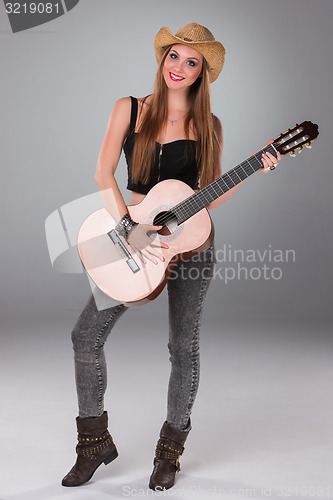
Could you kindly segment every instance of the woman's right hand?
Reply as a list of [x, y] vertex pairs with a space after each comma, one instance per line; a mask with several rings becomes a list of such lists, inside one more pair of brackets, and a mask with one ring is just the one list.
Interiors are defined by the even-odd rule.
[[127, 240], [132, 249], [136, 252], [143, 263], [147, 263], [146, 262], [145, 258], [152, 261], [155, 265], [157, 262], [156, 257], [163, 261], [165, 260], [161, 252], [156, 249], [161, 248], [168, 248], [167, 244], [156, 239], [152, 239], [149, 234], [150, 233], [155, 232], [162, 228], [162, 226], [158, 226], [142, 224], [138, 224], [130, 233]]

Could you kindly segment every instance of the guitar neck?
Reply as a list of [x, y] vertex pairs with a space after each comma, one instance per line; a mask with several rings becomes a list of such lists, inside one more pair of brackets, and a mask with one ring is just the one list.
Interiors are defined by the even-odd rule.
[[174, 207], [172, 208], [171, 212], [175, 214], [177, 218], [178, 224], [181, 224], [215, 200], [224, 194], [254, 173], [263, 167], [261, 157], [263, 153], [269, 152], [275, 156], [276, 154], [276, 150], [272, 144], [270, 144], [247, 159], [200, 190], [184, 200]]

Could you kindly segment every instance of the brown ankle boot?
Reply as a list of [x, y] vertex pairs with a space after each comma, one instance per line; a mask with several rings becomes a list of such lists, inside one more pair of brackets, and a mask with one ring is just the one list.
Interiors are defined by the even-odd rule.
[[150, 478], [149, 487], [154, 490], [162, 490], [171, 488], [174, 484], [175, 480], [175, 474], [180, 470], [179, 457], [184, 452], [184, 444], [191, 428], [190, 419], [186, 430], [175, 430], [165, 421], [160, 432], [160, 438], [157, 443], [154, 461], [154, 468]]
[[76, 463], [62, 481], [62, 486], [79, 486], [87, 482], [92, 476], [96, 470], [103, 462], [107, 464], [114, 460], [118, 455], [117, 450], [113, 442], [112, 438], [107, 429], [108, 423], [108, 416], [106, 411], [99, 417], [83, 418], [77, 417], [78, 443], [76, 450], [78, 455]]

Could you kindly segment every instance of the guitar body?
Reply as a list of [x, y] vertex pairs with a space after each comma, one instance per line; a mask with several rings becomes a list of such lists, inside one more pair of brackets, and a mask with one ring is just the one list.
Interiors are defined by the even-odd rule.
[[[168, 243], [169, 249], [159, 248], [165, 259], [164, 263], [158, 259], [157, 265], [148, 260], [144, 265], [137, 254], [125, 243], [127, 250], [131, 253], [134, 260], [139, 269], [134, 272], [123, 257], [108, 234], [117, 224], [107, 210], [103, 208], [92, 213], [84, 222], [80, 229], [78, 237], [78, 247], [80, 258], [87, 272], [97, 286], [108, 296], [127, 305], [140, 305], [148, 302], [157, 297], [164, 287], [175, 263], [182, 258], [187, 258], [197, 252], [202, 252], [208, 248], [213, 240], [214, 232], [212, 221], [206, 208], [204, 208], [179, 225], [175, 224], [162, 232], [167, 234], [156, 234], [156, 239]], [[171, 209], [195, 193], [188, 185], [178, 180], [166, 180], [159, 183], [152, 188], [140, 204], [128, 206], [128, 210], [133, 220], [142, 224], [155, 225], [157, 217]]]

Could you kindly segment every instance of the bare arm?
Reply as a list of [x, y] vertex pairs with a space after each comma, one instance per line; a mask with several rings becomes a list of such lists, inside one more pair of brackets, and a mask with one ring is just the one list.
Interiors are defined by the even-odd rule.
[[95, 176], [95, 180], [101, 193], [104, 205], [113, 218], [117, 223], [128, 211], [114, 176], [119, 160], [124, 140], [128, 133], [129, 127], [131, 107], [130, 97], [126, 97], [118, 100], [115, 104], [110, 115], [108, 124], [98, 158]]
[[[131, 107], [131, 101], [129, 96], [118, 100], [113, 107], [98, 158], [95, 176], [95, 180], [101, 193], [104, 205], [106, 209], [117, 223], [128, 211], [127, 207], [114, 176], [120, 157], [123, 144], [129, 130]], [[132, 249], [137, 252], [142, 261], [145, 262], [145, 257], [157, 264], [155, 257], [165, 260], [157, 248], [168, 248], [167, 244], [152, 240], [149, 235], [153, 230], [157, 230], [160, 226], [152, 226], [140, 224], [133, 229], [128, 238], [130, 244]]]

